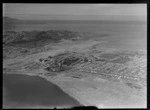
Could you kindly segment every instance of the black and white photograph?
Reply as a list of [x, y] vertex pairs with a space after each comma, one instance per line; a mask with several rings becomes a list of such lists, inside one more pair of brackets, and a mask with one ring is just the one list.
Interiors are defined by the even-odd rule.
[[147, 108], [147, 3], [88, 3], [89, 4], [81, 3], [3, 3], [3, 13], [2, 17], [3, 25], [3, 71], [2, 100], [3, 98], [2, 109], [22, 109], [27, 108], [39, 109], [68, 108], [93, 106], [99, 109], [106, 108]]

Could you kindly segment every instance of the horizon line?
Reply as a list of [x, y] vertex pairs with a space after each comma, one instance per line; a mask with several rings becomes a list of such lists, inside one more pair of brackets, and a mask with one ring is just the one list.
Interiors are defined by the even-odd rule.
[[101, 15], [89, 14], [90, 15], [86, 14], [16, 14], [18, 13], [14, 14], [10, 14], [6, 13], [8, 14], [3, 13], [3, 15], [47, 15], [48, 16], [50, 15], [54, 15], [58, 16], [56, 15], [61, 16], [148, 16], [146, 15], [118, 15], [120, 14], [116, 15], [118, 14], [110, 15]]
[[132, 21], [133, 22], [142, 21], [140, 22], [145, 22], [148, 20], [112, 20], [108, 19], [104, 20], [105, 19], [97, 20], [90, 20], [76, 19], [77, 20], [71, 19], [68, 20], [64, 19], [23, 19], [11, 17], [5, 16], [2, 17], [7, 17], [13, 19], [24, 21], [33, 21], [31, 20], [38, 21], [96, 21], [94, 22], [100, 21], [104, 21], [102, 22], [106, 21], [107, 22], [112, 21], [116, 22], [114, 21], [128, 22]]

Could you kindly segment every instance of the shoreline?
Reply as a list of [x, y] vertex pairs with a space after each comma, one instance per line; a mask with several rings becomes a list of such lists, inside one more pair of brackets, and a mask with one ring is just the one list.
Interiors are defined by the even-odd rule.
[[72, 93], [74, 92], [72, 92], [67, 89], [61, 84], [59, 84], [59, 82], [54, 80], [51, 78], [50, 77], [46, 78], [46, 76], [42, 75], [36, 75], [40, 77], [41, 77], [54, 84], [59, 87], [62, 91], [68, 94], [68, 95], [76, 100], [80, 103], [82, 104], [80, 105], [87, 106], [91, 105], [89, 104], [88, 103], [84, 101], [76, 95], [74, 94]]
[[[53, 84], [57, 86], [64, 92], [77, 101], [82, 105], [85, 106], [90, 106], [90, 104], [88, 104], [88, 103], [84, 101], [76, 95], [74, 94], [72, 93], [74, 92], [72, 92], [67, 89], [66, 91], [66, 88], [62, 85], [59, 84], [59, 82], [55, 81], [51, 78], [50, 77], [46, 78], [46, 76], [42, 75], [35, 74], [31, 73], [25, 73], [27, 74], [23, 73], [23, 75], [36, 76], [43, 78]], [[22, 74], [15, 72], [17, 73], [12, 72], [14, 73], [9, 72], [11, 73], [8, 72], [6, 73], [2, 73], [5, 74], [18, 74], [22, 75]]]

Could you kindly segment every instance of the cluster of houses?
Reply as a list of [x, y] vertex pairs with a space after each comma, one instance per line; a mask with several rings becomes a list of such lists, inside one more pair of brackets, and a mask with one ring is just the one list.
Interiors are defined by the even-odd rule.
[[[122, 81], [122, 80], [124, 81], [131, 80], [138, 81], [144, 77], [142, 76], [146, 76], [146, 61], [145, 57], [135, 58], [134, 56], [130, 61], [123, 63], [114, 62], [105, 60], [97, 60], [91, 56], [85, 56], [81, 54], [77, 53], [65, 53], [63, 54], [59, 54], [55, 56], [49, 56], [48, 58], [44, 59], [40, 59], [39, 61], [43, 63], [47, 64], [47, 68], [45, 68], [49, 71], [56, 72], [60, 72], [65, 71], [69, 69], [71, 74], [74, 76], [79, 73], [84, 76], [84, 74], [91, 75], [108, 78], [109, 79], [116, 79]], [[107, 55], [108, 58], [109, 56], [109, 58], [112, 56]], [[75, 70], [77, 71], [72, 71], [70, 70]], [[115, 56], [112, 57], [113, 59]], [[123, 56], [119, 57], [122, 58], [122, 57]], [[127, 55], [126, 56], [127, 58]]]

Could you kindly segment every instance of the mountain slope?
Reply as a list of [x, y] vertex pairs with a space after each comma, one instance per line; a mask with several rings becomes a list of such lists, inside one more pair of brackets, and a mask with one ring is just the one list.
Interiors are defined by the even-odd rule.
[[3, 35], [3, 43], [6, 44], [18, 44], [23, 43], [21, 44], [29, 43], [46, 42], [58, 42], [63, 39], [74, 39], [78, 38], [77, 39], [82, 37], [79, 33], [70, 31], [60, 30], [51, 30], [47, 31], [24, 31], [20, 32], [10, 31], [5, 31]]
[[20, 23], [21, 21], [21, 20], [13, 18], [7, 17], [3, 17], [3, 21], [6, 23]]
[[16, 27], [16, 25], [20, 24], [22, 21], [21, 20], [8, 17], [3, 17], [3, 28], [4, 30], [8, 30], [12, 29]]
[[60, 42], [62, 39], [69, 40], [73, 40], [77, 39], [77, 40], [82, 37], [82, 35], [76, 32], [61, 30], [51, 30], [47, 31], [23, 31], [19, 32], [11, 31], [5, 31], [3, 34], [3, 58], [12, 58], [17, 56], [22, 55], [32, 54], [44, 51], [47, 51], [52, 48], [51, 47], [49, 44], [56, 43]]

